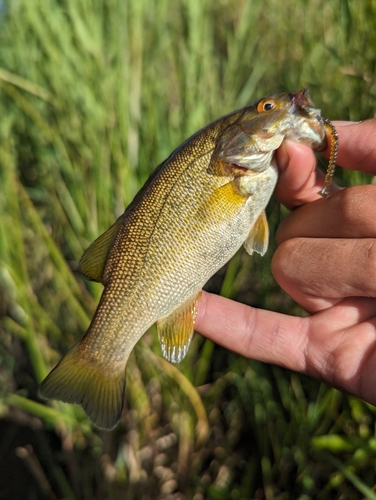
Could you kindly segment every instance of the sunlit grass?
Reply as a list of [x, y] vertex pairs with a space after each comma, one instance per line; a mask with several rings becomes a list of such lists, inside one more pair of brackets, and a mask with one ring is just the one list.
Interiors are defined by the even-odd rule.
[[[94, 431], [79, 408], [54, 402], [46, 404], [37, 400], [37, 383], [87, 328], [102, 287], [83, 280], [75, 271], [83, 250], [120, 215], [152, 170], [187, 137], [212, 120], [271, 92], [308, 87], [313, 100], [327, 118], [358, 120], [373, 116], [376, 108], [374, 71], [376, 56], [375, 5], [371, 2], [330, 0], [294, 1], [183, 0], [179, 2], [64, 0], [23, 0], [6, 2], [0, 33], [0, 313], [2, 317], [0, 349], [0, 410], [9, 423], [16, 422], [38, 431], [40, 449], [33, 454], [20, 451], [25, 463], [39, 463], [55, 496], [70, 498], [190, 498], [201, 499], [296, 498], [334, 498], [373, 497], [375, 447], [374, 408], [306, 378], [241, 358], [195, 336], [187, 358], [178, 369], [160, 360], [159, 344], [153, 330], [141, 340], [130, 360], [127, 378], [127, 410], [119, 427], [110, 434]], [[279, 290], [269, 271], [273, 242], [266, 257], [249, 258], [241, 251], [209, 284], [209, 289], [260, 307], [296, 314], [302, 312]], [[272, 235], [285, 211], [273, 201], [268, 210]], [[364, 175], [338, 171], [337, 177], [344, 184], [365, 182]], [[35, 496], [44, 491], [41, 476], [35, 476]], [[12, 452], [10, 445], [2, 444], [0, 459]], [[51, 441], [52, 432], [59, 436], [59, 445]]]

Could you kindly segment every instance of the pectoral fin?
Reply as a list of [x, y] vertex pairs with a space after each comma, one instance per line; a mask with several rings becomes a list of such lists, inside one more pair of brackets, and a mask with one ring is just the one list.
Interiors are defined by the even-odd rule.
[[178, 308], [170, 315], [164, 318], [160, 319], [157, 323], [158, 336], [160, 341], [163, 355], [166, 359], [173, 363], [177, 363], [183, 360], [188, 350], [194, 331], [194, 325], [197, 312], [197, 307], [201, 294], [201, 290], [197, 295], [190, 299]]
[[219, 187], [212, 192], [211, 195], [202, 202], [197, 213], [201, 220], [210, 217], [213, 221], [216, 216], [221, 221], [225, 216], [228, 220], [237, 215], [239, 210], [246, 202], [248, 195], [241, 194], [239, 191], [238, 181], [234, 179]]
[[102, 282], [102, 279], [105, 265], [111, 248], [118, 232], [123, 222], [125, 213], [109, 228], [109, 229], [95, 240], [84, 253], [79, 262], [78, 271], [90, 280], [98, 282]]
[[268, 224], [265, 211], [262, 212], [256, 221], [251, 230], [246, 241], [244, 243], [244, 247], [247, 252], [251, 255], [254, 251], [258, 253], [263, 256], [266, 252], [268, 247], [269, 237], [269, 231]]

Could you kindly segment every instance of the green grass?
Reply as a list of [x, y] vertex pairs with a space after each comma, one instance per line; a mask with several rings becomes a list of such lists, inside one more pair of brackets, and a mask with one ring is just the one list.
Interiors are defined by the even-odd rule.
[[[54, 402], [47, 405], [37, 399], [37, 383], [87, 328], [102, 288], [84, 280], [74, 271], [84, 249], [120, 215], [150, 173], [185, 138], [212, 120], [269, 93], [308, 87], [314, 101], [328, 118], [359, 120], [375, 115], [376, 7], [372, 1], [338, 0], [252, 0], [183, 0], [179, 2], [135, 0], [124, 2], [117, 0], [8, 0], [2, 11], [0, 24], [0, 408], [3, 437], [0, 441], [0, 463], [13, 463], [16, 437], [30, 432], [18, 448], [16, 466], [30, 488], [25, 498], [140, 499], [213, 499], [374, 498], [376, 448], [373, 407], [299, 375], [240, 358], [196, 336], [186, 360], [177, 368], [163, 362], [154, 330], [145, 335], [130, 359], [127, 378], [127, 412], [124, 422], [110, 434], [93, 430], [79, 408]], [[270, 273], [271, 250], [265, 258], [249, 258], [242, 252], [207, 285], [212, 290], [256, 306], [301, 315], [299, 308], [279, 290]], [[272, 234], [286, 211], [273, 201], [268, 210]], [[361, 174], [338, 171], [338, 180], [344, 184], [365, 182]]]

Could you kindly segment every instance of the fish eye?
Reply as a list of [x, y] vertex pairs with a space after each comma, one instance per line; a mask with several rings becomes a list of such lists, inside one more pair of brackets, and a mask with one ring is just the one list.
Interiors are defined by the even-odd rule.
[[273, 100], [263, 100], [261, 101], [260, 101], [257, 107], [257, 110], [259, 113], [266, 112], [270, 111], [274, 109], [276, 105], [276, 102]]

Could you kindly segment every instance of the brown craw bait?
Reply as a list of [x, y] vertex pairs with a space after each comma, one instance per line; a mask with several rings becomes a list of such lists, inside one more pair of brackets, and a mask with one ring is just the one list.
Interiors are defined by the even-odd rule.
[[339, 144], [339, 139], [338, 134], [334, 126], [328, 119], [324, 119], [324, 123], [325, 129], [329, 131], [331, 135], [331, 149], [329, 161], [325, 178], [324, 186], [319, 193], [322, 197], [327, 198], [329, 195], [329, 191], [333, 178], [335, 170]]

